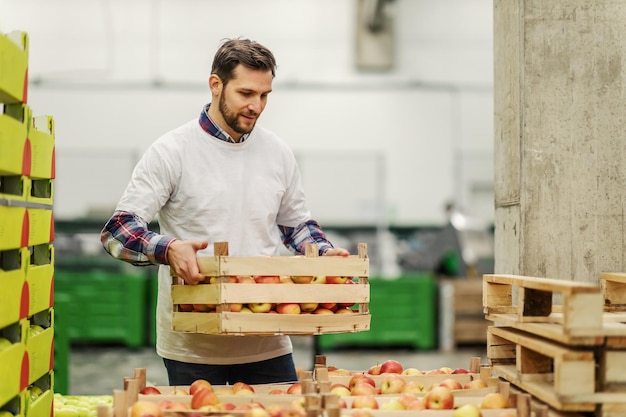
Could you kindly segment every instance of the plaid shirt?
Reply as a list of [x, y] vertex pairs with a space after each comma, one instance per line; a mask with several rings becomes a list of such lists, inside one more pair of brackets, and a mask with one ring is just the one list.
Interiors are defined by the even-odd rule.
[[[169, 246], [175, 239], [149, 230], [146, 221], [133, 213], [121, 211], [116, 211], [106, 224], [101, 232], [101, 241], [105, 249], [114, 257], [135, 265], [168, 264], [167, 253]], [[315, 220], [312, 219], [295, 227], [278, 225], [284, 245], [296, 253], [304, 255], [306, 244], [314, 243], [318, 244], [320, 256], [329, 249], [333, 247]], [[200, 126], [209, 134], [221, 140], [229, 142], [234, 142], [230, 136], [212, 121], [208, 115], [209, 104], [203, 108], [199, 120]], [[241, 143], [247, 139], [248, 134], [242, 136]]]

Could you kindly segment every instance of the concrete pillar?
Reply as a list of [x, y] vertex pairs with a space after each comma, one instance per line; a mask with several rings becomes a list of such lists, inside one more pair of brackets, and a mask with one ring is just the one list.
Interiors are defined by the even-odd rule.
[[621, 0], [494, 0], [495, 216], [495, 272], [562, 279], [584, 282], [598, 282], [600, 271], [626, 272], [626, 228], [624, 215], [626, 203], [626, 2]]

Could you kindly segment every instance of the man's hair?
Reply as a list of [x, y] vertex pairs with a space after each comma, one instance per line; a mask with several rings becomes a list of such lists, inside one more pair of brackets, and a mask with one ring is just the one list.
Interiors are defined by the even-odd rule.
[[272, 52], [264, 46], [254, 41], [246, 39], [229, 39], [224, 41], [214, 56], [211, 73], [219, 76], [225, 86], [233, 77], [233, 72], [236, 66], [240, 64], [248, 68], [253, 69], [271, 71], [273, 77], [275, 76], [276, 62]]

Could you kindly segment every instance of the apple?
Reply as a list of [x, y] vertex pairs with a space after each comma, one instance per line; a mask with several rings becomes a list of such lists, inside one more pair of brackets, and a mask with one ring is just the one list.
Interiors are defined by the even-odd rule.
[[161, 391], [157, 388], [153, 386], [147, 386], [145, 387], [139, 391], [140, 394], [147, 395], [160, 395], [161, 393]]
[[318, 276], [314, 276], [311, 282], [311, 284], [326, 284], [326, 276], [320, 275], [316, 275]]
[[267, 394], [272, 395], [282, 395], [286, 394], [286, 391], [281, 389], [273, 389], [267, 392], [269, 393]]
[[265, 409], [269, 414], [272, 417], [279, 417], [281, 412], [285, 409], [285, 406], [281, 404], [275, 403], [267, 406]]
[[366, 382], [359, 382], [353, 386], [350, 390], [352, 396], [369, 396], [378, 395], [378, 389], [374, 386]]
[[314, 277], [312, 276], [291, 276], [292, 283], [293, 282], [297, 284], [308, 284], [312, 282]]
[[441, 367], [440, 370], [443, 374], [452, 374], [453, 370], [452, 368], [448, 367]]
[[404, 406], [405, 409], [408, 408], [408, 405], [420, 397], [412, 393], [401, 393], [397, 398]]
[[334, 312], [331, 310], [324, 308], [319, 307], [313, 311], [312, 314], [330, 314], [334, 315]]
[[378, 409], [379, 407], [378, 401], [376, 399], [373, 395], [356, 395], [352, 401], [351, 408], [364, 409]]
[[199, 409], [206, 406], [215, 406], [220, 402], [218, 397], [216, 393], [212, 389], [206, 388], [200, 388], [192, 394], [191, 405], [191, 409]]
[[326, 276], [326, 283], [329, 284], [344, 284], [348, 279], [348, 277], [346, 276]]
[[488, 394], [484, 396], [480, 404], [480, 409], [501, 409], [506, 408], [508, 404], [508, 400], [501, 393], [493, 392]]
[[383, 377], [381, 382], [380, 387], [381, 394], [398, 394], [402, 392], [406, 384], [406, 382], [402, 376], [398, 374], [388, 373], [390, 374], [380, 374], [384, 376]]
[[429, 390], [425, 395], [423, 399], [426, 409], [452, 409], [454, 405], [454, 397], [451, 390], [447, 387], [443, 386], [436, 386]]
[[241, 276], [237, 276], [237, 283], [244, 283], [251, 284], [255, 284], [256, 282], [253, 276], [249, 275], [243, 275]]
[[482, 417], [482, 413], [478, 406], [471, 404], [465, 404], [455, 409], [451, 417]]
[[380, 405], [380, 409], [389, 410], [405, 410], [406, 408], [403, 403], [398, 400], [400, 399], [395, 398], [393, 399], [388, 400], [390, 401], [385, 402]]
[[239, 312], [240, 313], [253, 313], [253, 311], [246, 305], [245, 304]]
[[129, 417], [160, 417], [163, 415], [161, 409], [156, 402], [146, 401], [136, 401], [130, 408]]
[[189, 394], [192, 395], [197, 391], [202, 388], [213, 390], [212, 384], [207, 380], [203, 379], [196, 379], [190, 384], [189, 389]]
[[253, 387], [246, 383], [240, 381], [233, 383], [232, 389], [235, 395], [250, 395], [255, 393], [255, 391]]
[[403, 366], [398, 361], [391, 359], [384, 361], [381, 365], [381, 374], [386, 373], [394, 373], [401, 374], [403, 370]]
[[469, 370], [468, 370], [464, 368], [457, 368], [452, 371], [452, 374], [465, 374], [470, 373]]
[[199, 312], [208, 312], [213, 311], [216, 309], [216, 305], [214, 304], [193, 304], [194, 310], [194, 311]]
[[267, 313], [272, 310], [273, 306], [273, 304], [268, 302], [260, 302], [258, 303], [248, 303], [248, 308], [254, 313]]
[[347, 403], [344, 398], [339, 398], [338, 401], [338, 408], [342, 408], [344, 409], [348, 408], [347, 405]]
[[478, 379], [467, 382], [463, 387], [465, 389], [478, 389], [487, 388], [488, 386], [487, 382], [481, 379]]
[[309, 302], [307, 303], [300, 303], [300, 308], [302, 312], [312, 312], [316, 310], [318, 306], [318, 303], [313, 302]]
[[380, 375], [381, 373], [381, 365], [379, 364], [377, 364], [372, 366], [368, 369], [367, 373], [371, 375]]
[[376, 385], [375, 381], [372, 377], [367, 374], [362, 372], [359, 372], [352, 375], [348, 383], [348, 388], [351, 389], [357, 384], [361, 382], [364, 382], [369, 384], [373, 387], [377, 386]]
[[424, 372], [424, 375], [440, 375], [445, 373], [439, 369], [433, 369]]
[[268, 411], [261, 407], [253, 407], [245, 413], [247, 417], [271, 417], [270, 413]]
[[280, 283], [285, 284], [295, 284], [295, 283], [290, 276], [289, 276], [284, 275], [279, 277], [280, 279]]
[[41, 326], [36, 324], [32, 324], [28, 327], [30, 327], [30, 331], [31, 335], [36, 335], [42, 333], [45, 329]]
[[350, 396], [351, 392], [348, 386], [344, 384], [340, 383], [336, 383], [330, 386], [330, 392], [339, 396], [341, 397], [344, 396]]
[[12, 342], [8, 339], [4, 337], [0, 337], [0, 352], [12, 346]]
[[228, 305], [227, 303], [228, 311], [233, 312], [241, 312], [243, 305], [242, 303], [229, 303]]
[[338, 307], [336, 311], [335, 310], [335, 314], [353, 314], [354, 312], [355, 311], [351, 309], [346, 307]]
[[276, 311], [280, 314], [300, 314], [301, 312], [301, 308], [299, 304], [300, 303], [280, 303], [276, 305]]
[[420, 393], [424, 391], [424, 385], [420, 383], [416, 380], [410, 380], [408, 381], [407, 381], [402, 391], [404, 393]]
[[258, 276], [254, 276], [255, 283], [272, 284], [278, 284], [281, 282], [279, 276], [275, 275], [267, 276], [262, 275]]
[[319, 308], [322, 308], [330, 310], [334, 312], [335, 311], [337, 307], [337, 303], [335, 302], [323, 302], [319, 303]]
[[287, 390], [287, 394], [295, 394], [299, 395], [302, 394], [302, 386], [301, 382], [295, 382], [290, 385]]
[[179, 310], [185, 312], [191, 312], [195, 309], [194, 308], [193, 304], [179, 304]]
[[459, 381], [452, 378], [447, 378], [436, 384], [439, 385], [445, 386], [447, 387], [451, 390], [459, 390], [463, 389], [463, 386]]
[[408, 367], [410, 368], [406, 368], [400, 373], [403, 375], [423, 375], [423, 372], [420, 370], [414, 367]]
[[173, 401], [169, 400], [162, 400], [157, 403], [160, 409], [163, 410], [182, 411], [189, 410], [189, 406], [186, 404], [182, 402]]
[[233, 403], [228, 402], [226, 403], [220, 403], [218, 406], [220, 410], [225, 411], [231, 411], [236, 409], [236, 405]]
[[408, 404], [407, 406], [407, 410], [425, 410], [426, 408], [424, 402], [422, 398], [418, 398]]
[[348, 370], [343, 368], [336, 368], [332, 370], [331, 371], [329, 366], [329, 370], [328, 375], [331, 376], [350, 376], [351, 374], [352, 373]]

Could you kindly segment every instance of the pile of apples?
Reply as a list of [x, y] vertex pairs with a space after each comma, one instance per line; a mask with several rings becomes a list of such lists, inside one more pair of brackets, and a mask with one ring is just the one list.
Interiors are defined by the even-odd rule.
[[[287, 303], [280, 303], [261, 302], [257, 303], [228, 303], [229, 312], [284, 314], [350, 314], [355, 312], [352, 308], [356, 303], [314, 302], [300, 303], [293, 302]], [[205, 283], [214, 284], [219, 282], [232, 283], [259, 284], [354, 284], [355, 282], [351, 277], [343, 276], [306, 276], [249, 275], [245, 276], [207, 277]], [[180, 311], [189, 312], [214, 312], [218, 309], [216, 304], [179, 304]]]
[[54, 417], [95, 417], [97, 414], [97, 407], [100, 405], [104, 405], [111, 408], [113, 404], [113, 395], [103, 395], [87, 396], [83, 395], [79, 396], [71, 396], [63, 395], [59, 393], [55, 393], [54, 396], [53, 407]]
[[[258, 402], [254, 402], [243, 404], [237, 404], [221, 401], [220, 397], [227, 395], [255, 395], [254, 387], [243, 382], [236, 382], [232, 386], [215, 389], [210, 382], [203, 379], [197, 379], [190, 385], [188, 391], [182, 388], [175, 388], [172, 395], [192, 395], [190, 404], [180, 401], [173, 401], [167, 398], [157, 402], [142, 400], [135, 402], [130, 409], [130, 417], [163, 417], [163, 410], [178, 411], [198, 411], [198, 417], [210, 413], [222, 413], [231, 411], [244, 412], [250, 417], [306, 417], [303, 398], [294, 399], [289, 407], [278, 403], [265, 406]], [[269, 394], [302, 394], [301, 383], [297, 382], [290, 385], [285, 391], [277, 390]], [[157, 395], [161, 394], [160, 390], [153, 386], [147, 386], [139, 392], [145, 395]]]

